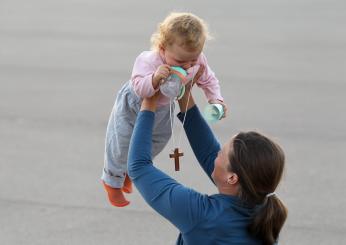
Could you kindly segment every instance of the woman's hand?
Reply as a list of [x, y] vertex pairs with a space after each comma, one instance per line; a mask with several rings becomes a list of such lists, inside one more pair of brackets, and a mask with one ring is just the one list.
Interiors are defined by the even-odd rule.
[[144, 98], [142, 102], [141, 108], [140, 111], [147, 110], [154, 112], [156, 111], [157, 103], [158, 98], [161, 96], [161, 92], [159, 91], [157, 91], [153, 96], [148, 98]]
[[195, 76], [194, 75], [194, 79], [189, 82], [185, 85], [185, 92], [183, 96], [178, 102], [179, 102], [180, 110], [182, 112], [184, 112], [188, 110], [195, 105], [195, 103], [191, 93], [192, 88], [194, 85], [200, 78], [204, 72], [205, 71], [205, 67], [202, 65], [200, 65], [199, 69]]

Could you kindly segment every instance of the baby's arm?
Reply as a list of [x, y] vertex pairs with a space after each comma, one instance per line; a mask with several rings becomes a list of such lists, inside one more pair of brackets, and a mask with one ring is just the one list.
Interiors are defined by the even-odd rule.
[[205, 67], [205, 69], [202, 75], [198, 81], [196, 81], [198, 87], [202, 88], [208, 100], [208, 101], [215, 100], [223, 101], [223, 98], [221, 94], [220, 88], [219, 81], [216, 77], [214, 72], [212, 71], [207, 62], [207, 60], [204, 54], [202, 52], [201, 54], [198, 61], [199, 64]]
[[156, 57], [154, 53], [150, 52], [142, 52], [136, 59], [133, 69], [131, 79], [132, 86], [136, 94], [142, 98], [151, 97], [157, 92], [159, 88], [160, 82], [168, 77], [170, 72], [170, 67], [159, 62]]
[[216, 77], [214, 72], [212, 71], [207, 62], [207, 60], [203, 52], [200, 56], [198, 63], [199, 63], [205, 67], [205, 71], [201, 77], [197, 82], [197, 86], [203, 89], [203, 90], [208, 101], [208, 103], [213, 104], [218, 103], [223, 105], [224, 109], [224, 116], [226, 115], [227, 107], [221, 94], [221, 91], [219, 81]]

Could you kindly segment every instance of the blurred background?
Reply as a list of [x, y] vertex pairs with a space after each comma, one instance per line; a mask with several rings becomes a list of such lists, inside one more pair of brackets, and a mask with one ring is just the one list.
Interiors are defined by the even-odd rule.
[[[60, 244], [174, 244], [178, 233], [172, 225], [151, 210], [135, 190], [129, 197], [131, 205], [125, 208], [113, 208], [108, 202], [100, 181], [103, 164], [104, 137], [108, 118], [118, 90], [130, 77], [134, 60], [139, 53], [150, 48], [150, 37], [159, 22], [171, 11], [190, 11], [205, 19], [214, 38], [205, 48], [209, 63], [221, 82], [222, 91], [231, 113], [226, 119], [212, 126], [222, 144], [238, 131], [255, 129], [273, 136], [285, 149], [287, 160], [286, 172], [278, 193], [289, 209], [289, 217], [281, 235], [280, 244], [346, 244], [346, 187], [344, 154], [346, 145], [345, 93], [346, 89], [346, 2], [341, 0], [266, 0], [182, 1], [38, 0], [0, 0], [0, 244]], [[217, 191], [200, 169], [183, 134], [181, 146], [185, 153], [179, 173], [174, 172], [173, 160], [168, 158], [171, 142], [155, 161], [156, 166], [183, 183], [201, 192], [211, 194]], [[202, 93], [195, 89], [198, 104], [202, 109], [207, 104]], [[182, 132], [178, 123], [175, 130], [177, 138]]]

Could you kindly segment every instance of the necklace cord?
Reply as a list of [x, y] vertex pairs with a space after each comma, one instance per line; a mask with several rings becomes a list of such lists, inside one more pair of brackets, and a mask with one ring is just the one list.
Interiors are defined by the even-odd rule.
[[[189, 92], [186, 106], [184, 115], [182, 124], [181, 125], [181, 129], [179, 133], [179, 139], [177, 147], [180, 148], [181, 144], [182, 133], [184, 128], [185, 121], [187, 113], [187, 109], [188, 107], [191, 94], [191, 90], [194, 83], [195, 74], [194, 73], [194, 68], [193, 70], [193, 76], [191, 82], [191, 87], [189, 90]], [[172, 138], [173, 150], [176, 148], [174, 131], [173, 118], [173, 113], [172, 106], [174, 102], [171, 98], [170, 100], [170, 105], [169, 103], [170, 111], [170, 121]]]

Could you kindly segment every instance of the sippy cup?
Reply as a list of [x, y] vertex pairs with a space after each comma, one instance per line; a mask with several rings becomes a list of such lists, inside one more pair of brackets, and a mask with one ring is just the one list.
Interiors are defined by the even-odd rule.
[[160, 90], [162, 94], [171, 99], [175, 99], [175, 98], [179, 100], [184, 94], [185, 92], [185, 86], [182, 84], [184, 83], [186, 79], [187, 73], [183, 68], [175, 66], [171, 66], [171, 72], [172, 74], [168, 77], [164, 83], [160, 85]]
[[204, 117], [208, 123], [214, 123], [221, 119], [224, 114], [223, 106], [220, 104], [210, 104], [206, 106], [204, 112]]

